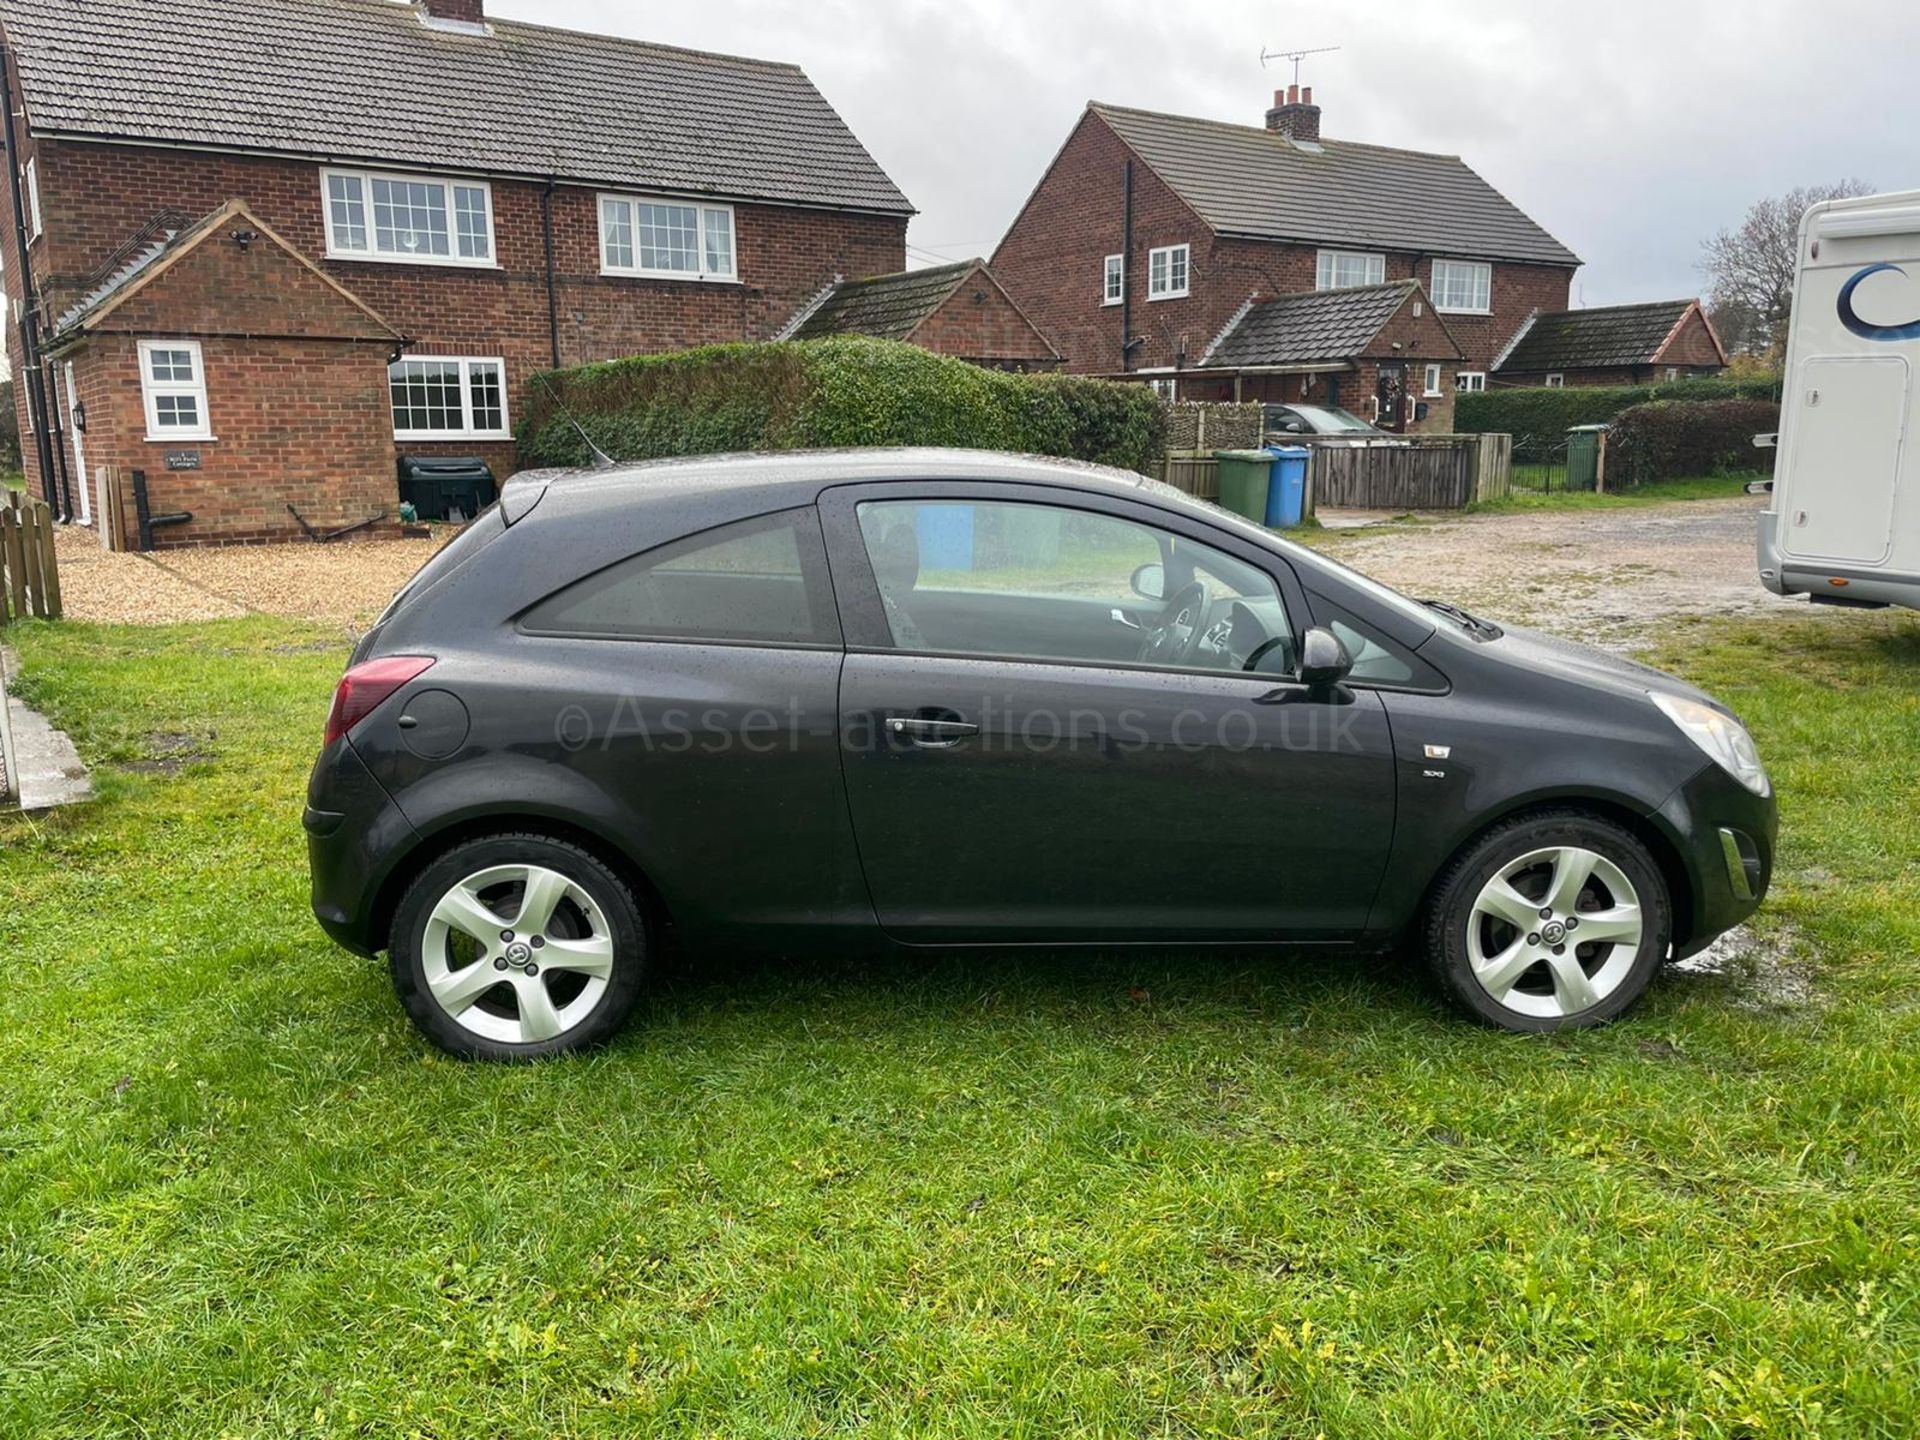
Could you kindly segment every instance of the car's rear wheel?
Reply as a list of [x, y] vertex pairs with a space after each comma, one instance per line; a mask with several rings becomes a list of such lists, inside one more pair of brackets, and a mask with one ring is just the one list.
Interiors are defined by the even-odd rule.
[[1666, 956], [1671, 936], [1671, 904], [1665, 881], [1643, 842], [1621, 827], [1597, 816], [1559, 811], [1528, 816], [1494, 827], [1457, 857], [1437, 884], [1430, 906], [1426, 936], [1430, 961], [1443, 988], [1455, 1003], [1486, 1023], [1514, 1031], [1535, 1032], [1596, 1025], [1617, 1017], [1638, 1001]]
[[630, 887], [597, 857], [570, 843], [536, 835], [514, 833], [465, 842], [432, 862], [411, 885], [397, 909], [389, 945], [395, 986], [407, 1014], [431, 1041], [454, 1055], [482, 1060], [529, 1060], [565, 1053], [603, 1042], [617, 1031], [638, 1001], [646, 948], [644, 923]]

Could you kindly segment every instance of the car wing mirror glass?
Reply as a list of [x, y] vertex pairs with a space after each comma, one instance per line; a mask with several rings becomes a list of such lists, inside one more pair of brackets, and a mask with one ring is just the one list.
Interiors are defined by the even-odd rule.
[[1313, 627], [1302, 636], [1299, 678], [1311, 690], [1327, 690], [1343, 682], [1352, 671], [1353, 661], [1344, 644], [1332, 631], [1323, 627]]
[[1133, 573], [1130, 579], [1130, 587], [1136, 595], [1144, 599], [1157, 601], [1165, 599], [1165, 568], [1156, 562], [1140, 565]]

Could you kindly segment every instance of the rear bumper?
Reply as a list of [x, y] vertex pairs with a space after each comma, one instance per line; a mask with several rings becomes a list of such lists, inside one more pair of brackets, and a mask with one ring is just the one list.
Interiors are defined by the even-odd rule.
[[1727, 930], [1741, 923], [1759, 908], [1770, 886], [1778, 833], [1777, 804], [1772, 795], [1756, 796], [1715, 764], [1708, 766], [1669, 798], [1656, 817], [1677, 846], [1687, 882], [1686, 903], [1676, 911], [1673, 956], [1681, 959], [1698, 952]]
[[418, 840], [417, 833], [347, 741], [342, 740], [324, 752], [314, 767], [303, 823], [308, 842], [312, 908], [318, 922], [333, 940], [355, 953], [371, 956], [385, 947], [385, 935], [376, 933], [379, 919], [375, 911], [380, 890], [397, 857], [406, 853]]
[[1873, 608], [1892, 606], [1920, 608], [1920, 576], [1898, 574], [1845, 562], [1833, 562], [1822, 567], [1819, 563], [1782, 556], [1779, 541], [1779, 512], [1769, 509], [1759, 516], [1756, 550], [1759, 575], [1765, 589], [1782, 596], [1806, 594], [1816, 602]]

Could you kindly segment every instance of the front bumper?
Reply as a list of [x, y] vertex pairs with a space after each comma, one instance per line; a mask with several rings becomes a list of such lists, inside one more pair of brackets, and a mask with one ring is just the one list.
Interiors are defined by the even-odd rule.
[[1724, 932], [1743, 922], [1759, 908], [1770, 886], [1778, 831], [1776, 798], [1755, 795], [1717, 765], [1710, 764], [1669, 798], [1655, 817], [1677, 847], [1687, 880], [1685, 901], [1676, 905], [1673, 945], [1676, 960], [1697, 953]]
[[381, 887], [399, 857], [411, 849], [420, 837], [347, 741], [341, 739], [322, 754], [313, 771], [303, 823], [308, 842], [313, 913], [330, 938], [355, 953], [370, 956], [386, 947], [376, 910]]

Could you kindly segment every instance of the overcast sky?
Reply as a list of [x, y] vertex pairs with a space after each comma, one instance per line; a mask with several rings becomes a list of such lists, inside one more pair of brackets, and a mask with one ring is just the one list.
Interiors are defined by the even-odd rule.
[[1457, 154], [1587, 262], [1575, 281], [1575, 303], [1603, 304], [1699, 293], [1699, 244], [1762, 195], [1853, 175], [1882, 190], [1920, 188], [1920, 3], [1910, 0], [1615, 0], [1600, 4], [1475, 0], [1338, 7], [1231, 0], [702, 0], [672, 6], [626, 0], [489, 0], [489, 13], [800, 64], [921, 212], [910, 229], [911, 264], [990, 253], [1089, 98], [1258, 125], [1289, 64], [1260, 65], [1262, 48], [1342, 47], [1304, 61], [1300, 79], [1314, 86], [1327, 136]]

